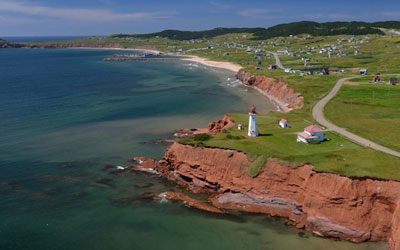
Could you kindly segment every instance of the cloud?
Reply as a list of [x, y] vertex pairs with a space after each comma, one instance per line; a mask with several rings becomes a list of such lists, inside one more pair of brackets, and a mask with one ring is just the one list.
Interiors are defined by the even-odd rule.
[[381, 14], [388, 17], [396, 17], [400, 18], [400, 11], [393, 11], [391, 12], [382, 12]]
[[63, 19], [73, 21], [109, 22], [112, 21], [136, 21], [154, 19], [163, 19], [168, 18], [177, 14], [176, 12], [163, 12], [159, 11], [153, 12], [120, 13], [105, 9], [90, 9], [68, 8], [57, 8], [41, 6], [35, 6], [20, 2], [2, 1], [0, 0], [0, 12], [24, 14], [33, 17], [41, 17]]
[[237, 11], [237, 15], [244, 17], [262, 18], [267, 18], [266, 14], [270, 12], [268, 9], [244, 9], [246, 10], [242, 10], [238, 12]]
[[12, 17], [8, 16], [0, 15], [0, 24], [2, 25], [7, 24], [25, 24], [40, 23], [40, 20], [34, 18], [24, 17]]
[[228, 4], [224, 3], [222, 3], [214, 1], [210, 1], [209, 3], [214, 6], [219, 8], [226, 9], [231, 8], [232, 6]]
[[325, 14], [318, 13], [316, 14], [305, 14], [304, 16], [305, 18], [314, 19], [352, 19], [352, 20], [356, 19], [356, 16], [352, 16], [344, 14], [339, 13]]

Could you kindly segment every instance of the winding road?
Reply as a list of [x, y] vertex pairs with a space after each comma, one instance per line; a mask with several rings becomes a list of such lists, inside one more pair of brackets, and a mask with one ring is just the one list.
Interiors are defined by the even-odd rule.
[[275, 58], [277, 67], [281, 69], [285, 69], [280, 60], [279, 56], [276, 52], [268, 51], [266, 52], [273, 54], [274, 58]]
[[344, 82], [344, 81], [349, 80], [357, 77], [349, 77], [338, 80], [331, 92], [319, 101], [314, 107], [312, 111], [313, 116], [316, 121], [328, 129], [337, 133], [363, 146], [367, 147], [395, 156], [400, 157], [400, 152], [398, 152], [378, 144], [359, 136], [347, 131], [346, 129], [337, 126], [327, 120], [324, 116], [323, 112], [324, 108], [329, 101], [337, 94]]
[[[327, 120], [323, 114], [324, 108], [329, 101], [336, 95], [342, 86], [345, 81], [352, 79], [357, 77], [347, 77], [339, 80], [337, 82], [331, 91], [315, 105], [312, 111], [312, 114], [315, 120], [329, 130], [333, 131], [341, 135], [354, 142], [363, 146], [372, 148], [372, 149], [386, 153], [395, 156], [400, 157], [400, 152], [395, 151], [391, 149], [378, 144], [374, 142], [352, 133], [343, 128], [339, 127], [332, 123]], [[266, 51], [274, 55], [276, 61], [276, 65], [283, 70], [284, 68], [280, 60], [279, 56], [276, 52]]]

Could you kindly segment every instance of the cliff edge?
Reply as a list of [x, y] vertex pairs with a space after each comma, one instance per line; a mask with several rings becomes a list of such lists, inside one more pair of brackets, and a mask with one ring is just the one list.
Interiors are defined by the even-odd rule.
[[293, 88], [289, 88], [285, 82], [272, 78], [268, 77], [264, 75], [253, 75], [249, 72], [244, 70], [240, 70], [236, 75], [237, 78], [242, 81], [245, 85], [252, 86], [261, 93], [269, 97], [273, 101], [277, 103], [281, 108], [283, 112], [287, 112], [293, 109], [301, 109], [304, 105], [304, 99], [303, 95], [299, 93], [295, 93]]
[[163, 160], [154, 163], [153, 169], [161, 175], [186, 187], [193, 192], [210, 192], [215, 194], [210, 200], [215, 207], [222, 209], [230, 209], [269, 214], [275, 216], [287, 217], [298, 228], [309, 230], [317, 235], [338, 238], [354, 242], [375, 241], [388, 241], [392, 250], [400, 250], [400, 182], [388, 180], [375, 180], [367, 178], [351, 178], [328, 173], [318, 173], [313, 170], [313, 166], [308, 164], [294, 168], [289, 167], [279, 163], [273, 159], [269, 159], [263, 171], [255, 178], [250, 177], [245, 171], [251, 163], [244, 153], [231, 150], [213, 148], [197, 147], [175, 143], [168, 148]]

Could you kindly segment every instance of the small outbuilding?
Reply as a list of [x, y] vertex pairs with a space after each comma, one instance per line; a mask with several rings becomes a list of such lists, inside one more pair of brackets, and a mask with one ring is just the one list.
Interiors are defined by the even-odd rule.
[[277, 65], [270, 65], [268, 68], [268, 69], [273, 70], [277, 69]]
[[329, 67], [328, 69], [329, 73], [334, 73], [339, 72], [339, 68], [337, 67]]
[[242, 125], [243, 124], [238, 124], [237, 128], [239, 129], [237, 130], [243, 130], [244, 129]]
[[279, 126], [282, 128], [290, 128], [290, 126], [289, 122], [285, 119], [281, 119], [279, 122]]
[[396, 78], [390, 78], [389, 80], [389, 84], [392, 85], [397, 85], [398, 83], [398, 79]]
[[360, 71], [359, 71], [361, 75], [368, 75], [368, 70], [364, 68], [365, 69], [360, 69]]
[[297, 140], [297, 142], [301, 142], [308, 143], [316, 141], [324, 141], [325, 139], [325, 135], [323, 129], [318, 126], [314, 124], [311, 125], [305, 128], [303, 132], [298, 133]]

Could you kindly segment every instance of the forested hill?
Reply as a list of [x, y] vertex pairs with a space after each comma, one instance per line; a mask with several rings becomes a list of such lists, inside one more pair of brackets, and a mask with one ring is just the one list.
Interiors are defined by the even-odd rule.
[[266, 39], [280, 36], [284, 36], [304, 34], [309, 34], [315, 36], [345, 35], [355, 35], [378, 34], [385, 34], [378, 28], [400, 28], [400, 22], [396, 21], [378, 22], [374, 23], [358, 22], [332, 22], [320, 23], [308, 21], [302, 21], [293, 23], [277, 25], [254, 33], [255, 39]]
[[200, 31], [189, 31], [169, 30], [165, 30], [160, 32], [145, 34], [137, 34], [133, 35], [125, 34], [112, 35], [111, 37], [118, 38], [130, 37], [141, 38], [150, 38], [158, 36], [167, 38], [175, 40], [186, 40], [206, 38], [210, 38], [221, 35], [233, 33], [251, 33], [260, 32], [266, 30], [263, 28], [213, 28], [215, 29]]
[[309, 34], [315, 36], [344, 35], [355, 35], [378, 34], [385, 34], [378, 28], [400, 29], [400, 21], [387, 21], [371, 23], [363, 22], [331, 22], [321, 23], [309, 21], [302, 21], [285, 24], [281, 24], [267, 28], [217, 28], [209, 30], [199, 31], [191, 31], [165, 30], [160, 32], [145, 34], [120, 34], [112, 35], [113, 38], [125, 38], [129, 37], [136, 38], [150, 38], [158, 36], [176, 40], [186, 40], [208, 38], [212, 38], [216, 36], [233, 33], [252, 33], [256, 40], [273, 38], [274, 37], [294, 35], [305, 34]]

